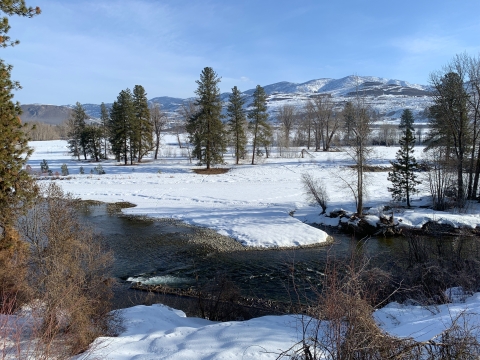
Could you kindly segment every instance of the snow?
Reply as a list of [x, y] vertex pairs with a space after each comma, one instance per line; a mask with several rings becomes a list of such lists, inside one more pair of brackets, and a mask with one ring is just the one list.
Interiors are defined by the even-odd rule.
[[[349, 176], [345, 169], [353, 163], [346, 152], [312, 153], [312, 157], [273, 158], [262, 160], [262, 164], [234, 166], [232, 157], [227, 157], [231, 170], [225, 174], [206, 176], [193, 173], [195, 166], [189, 163], [175, 144], [175, 138], [166, 136], [161, 160], [133, 166], [121, 166], [112, 161], [102, 162], [106, 175], [88, 174], [98, 164], [73, 161], [68, 154], [65, 141], [32, 142], [35, 151], [28, 164], [38, 172], [41, 160], [46, 159], [54, 172], [59, 171], [63, 163], [67, 164], [71, 175], [56, 181], [62, 188], [80, 198], [110, 202], [127, 201], [136, 204], [135, 208], [124, 209], [124, 213], [176, 218], [192, 224], [208, 227], [236, 239], [247, 246], [293, 246], [325, 242], [328, 234], [303, 222], [313, 222], [336, 226], [339, 220], [320, 215], [320, 208], [309, 205], [305, 198], [300, 179], [302, 173], [307, 172], [324, 181], [330, 197], [327, 214], [332, 210], [341, 208], [351, 213], [355, 208], [353, 197], [343, 181]], [[196, 318], [187, 318], [183, 312], [161, 305], [139, 306], [121, 310], [126, 322], [126, 330], [117, 338], [97, 338], [87, 358], [119, 359], [273, 359], [301, 339], [301, 317], [296, 315], [263, 317], [241, 322], [237, 321], [218, 323]], [[393, 335], [424, 340], [439, 334], [451, 325], [459, 316], [464, 316], [472, 325], [480, 322], [480, 293], [466, 298], [456, 290], [446, 294], [452, 298], [463, 302], [427, 308], [419, 306], [392, 303], [374, 313], [374, 317], [384, 330]], [[477, 227], [480, 223], [480, 209], [478, 203], [472, 203], [465, 213], [439, 212], [417, 206], [429, 204], [428, 190], [424, 183], [418, 195], [413, 198], [414, 210], [394, 209], [395, 221], [400, 221], [403, 226], [420, 227], [428, 221], [438, 221], [456, 226]], [[391, 205], [386, 172], [368, 173], [368, 197], [365, 205], [369, 207], [368, 218], [372, 223], [383, 214], [383, 205]], [[374, 165], [388, 166], [389, 160], [394, 159], [396, 148], [375, 147]], [[85, 175], [78, 175], [80, 165], [85, 168]], [[421, 158], [421, 148], [417, 148], [416, 157]]]
[[[234, 321], [219, 323], [197, 318], [187, 318], [182, 311], [172, 309], [163, 305], [154, 305], [150, 306], [138, 306], [120, 310], [125, 319], [126, 331], [114, 338], [98, 338], [92, 346], [92, 350], [86, 358], [116, 359], [120, 360], [167, 359], [244, 359], [277, 359], [280, 353], [287, 350], [301, 340], [302, 321], [305, 325], [310, 319], [299, 315], [267, 316], [245, 321]], [[391, 303], [373, 314], [374, 318], [383, 330], [394, 336], [413, 338], [418, 341], [425, 341], [440, 334], [455, 322], [463, 325], [466, 320], [474, 335], [480, 335], [475, 326], [480, 320], [480, 294], [474, 294], [461, 302], [429, 307]]]
[[[295, 149], [290, 152], [291, 157], [272, 157], [257, 165], [233, 165], [233, 159], [230, 155], [226, 157], [230, 171], [220, 175], [198, 175], [192, 171], [196, 166], [183, 157], [174, 137], [166, 136], [161, 160], [147, 161], [143, 164], [123, 166], [111, 160], [101, 163], [106, 175], [95, 175], [89, 173], [98, 163], [79, 162], [72, 160], [68, 153], [65, 141], [31, 142], [35, 151], [29, 162], [33, 169], [39, 171], [41, 161], [46, 158], [52, 171], [59, 171], [63, 162], [68, 165], [70, 176], [56, 182], [66, 190], [79, 198], [111, 202], [125, 201], [138, 205], [134, 208], [124, 209], [125, 214], [146, 215], [156, 218], [175, 218], [191, 224], [210, 228], [237, 240], [246, 246], [273, 247], [287, 247], [322, 243], [327, 241], [327, 233], [305, 223], [313, 223], [336, 226], [339, 220], [320, 214], [321, 209], [310, 205], [305, 198], [300, 175], [307, 172], [324, 182], [329, 195], [327, 214], [332, 210], [342, 208], [349, 212], [355, 212], [354, 198], [345, 183], [351, 180], [348, 167], [353, 162], [346, 151], [310, 153], [303, 158], [298, 157], [301, 149]], [[480, 225], [480, 204], [473, 202], [461, 213], [436, 211], [418, 206], [431, 203], [425, 180], [420, 187], [420, 193], [412, 198], [413, 210], [396, 207], [390, 201], [391, 195], [388, 191], [388, 172], [367, 173], [367, 220], [374, 226], [380, 215], [391, 216], [403, 226], [420, 228], [428, 222], [433, 221], [458, 227], [464, 226], [474, 228]], [[397, 147], [375, 147], [372, 165], [389, 166], [389, 161], [395, 158]], [[422, 155], [422, 147], [416, 147], [415, 155], [419, 161]], [[384, 213], [383, 209], [385, 205], [393, 206], [393, 210]], [[85, 174], [79, 175], [79, 166], [84, 166]]]
[[[50, 142], [32, 142], [35, 151], [29, 163], [34, 170], [38, 170], [42, 159], [47, 159], [51, 170], [60, 172], [61, 164], [66, 163], [72, 176], [58, 182], [65, 190], [80, 198], [110, 202], [127, 201], [138, 206], [123, 211], [128, 214], [145, 215], [157, 218], [175, 218], [191, 224], [212, 228], [222, 234], [235, 238], [246, 246], [275, 247], [285, 247], [321, 243], [327, 241], [327, 233], [312, 227], [288, 214], [299, 206], [307, 205], [304, 199], [300, 177], [304, 166], [296, 160], [286, 162], [266, 163], [262, 165], [251, 165], [233, 166], [228, 173], [219, 175], [196, 175], [191, 169], [196, 167], [183, 158], [173, 158], [131, 166], [121, 166], [112, 161], [102, 163], [106, 175], [92, 175], [88, 172], [98, 164], [80, 163], [71, 160], [64, 141], [52, 141]], [[79, 166], [85, 167], [85, 175], [79, 175]], [[166, 139], [167, 143], [176, 141], [172, 139]], [[178, 149], [173, 147], [172, 152]]]
[[158, 359], [184, 360], [191, 359], [275, 359], [281, 351], [288, 344], [293, 344], [298, 341], [297, 326], [298, 319], [294, 316], [267, 316], [246, 321], [235, 321], [219, 323], [197, 318], [187, 318], [183, 312], [161, 305], [137, 306], [121, 310], [127, 330], [118, 337], [114, 338], [100, 338], [92, 345], [93, 349], [98, 349], [89, 354], [89, 358], [124, 360], [133, 359], [140, 360], [153, 358]]

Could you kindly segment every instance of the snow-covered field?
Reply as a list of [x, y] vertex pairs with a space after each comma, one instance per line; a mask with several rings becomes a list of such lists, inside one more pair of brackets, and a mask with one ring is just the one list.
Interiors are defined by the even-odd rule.
[[[123, 211], [129, 214], [147, 215], [158, 218], [175, 218], [192, 224], [211, 228], [240, 242], [246, 246], [281, 247], [304, 245], [326, 242], [327, 233], [304, 223], [324, 223], [328, 225], [337, 225], [339, 220], [319, 216], [320, 208], [309, 205], [305, 197], [300, 175], [307, 172], [320, 179], [325, 183], [330, 198], [327, 211], [340, 208], [350, 211], [355, 209], [354, 198], [344, 181], [349, 181], [349, 173], [346, 169], [352, 162], [346, 152], [312, 152], [304, 158], [292, 156], [300, 153], [291, 152], [292, 157], [272, 157], [255, 166], [247, 164], [235, 166], [231, 156], [226, 157], [230, 171], [220, 175], [198, 175], [191, 170], [197, 167], [184, 158], [173, 137], [166, 136], [162, 159], [131, 166], [121, 166], [112, 160], [101, 163], [106, 175], [96, 175], [89, 172], [98, 164], [74, 161], [69, 156], [65, 141], [31, 142], [35, 151], [29, 162], [34, 171], [40, 171], [40, 163], [44, 158], [53, 172], [59, 172], [63, 163], [68, 165], [70, 176], [58, 182], [65, 190], [80, 198], [110, 202], [126, 201], [138, 205]], [[473, 202], [466, 213], [453, 213], [437, 212], [429, 209], [399, 210], [395, 213], [395, 218], [406, 226], [420, 227], [427, 222], [432, 220], [457, 226], [461, 225], [475, 227], [480, 224], [479, 205]], [[390, 184], [387, 179], [388, 172], [368, 173], [368, 182], [366, 207], [370, 207], [368, 219], [374, 222], [382, 212], [383, 206], [389, 204], [391, 197], [387, 189]], [[375, 147], [373, 165], [388, 166], [390, 160], [394, 159], [398, 147]], [[428, 204], [429, 199], [426, 186], [422, 186], [419, 194], [413, 198], [412, 204], [416, 206]], [[416, 150], [417, 160], [422, 156], [421, 148]], [[79, 166], [84, 168], [85, 174], [79, 175]]]

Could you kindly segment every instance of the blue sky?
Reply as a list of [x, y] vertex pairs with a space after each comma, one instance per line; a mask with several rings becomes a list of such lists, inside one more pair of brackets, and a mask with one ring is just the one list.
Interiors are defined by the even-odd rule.
[[113, 102], [121, 90], [139, 84], [144, 86], [149, 98], [160, 96], [193, 97], [199, 75], [203, 67], [210, 66], [221, 76], [220, 91], [229, 91], [235, 85], [244, 90], [281, 81], [302, 82], [319, 78], [339, 78], [353, 74], [399, 79], [427, 85], [429, 74], [449, 62], [455, 54], [465, 52], [473, 56], [480, 53], [480, 0], [435, 1], [301, 0], [211, 0], [27, 0], [28, 5], [41, 7], [42, 14], [32, 19], [12, 18], [10, 36], [22, 42], [16, 48], [0, 49], [3, 59], [14, 66], [12, 78], [21, 82], [23, 88], [14, 98], [24, 104], [32, 103], [63, 104]]

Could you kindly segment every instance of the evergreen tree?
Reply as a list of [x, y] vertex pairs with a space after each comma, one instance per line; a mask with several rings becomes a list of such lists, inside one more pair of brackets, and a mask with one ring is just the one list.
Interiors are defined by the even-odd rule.
[[271, 127], [268, 122], [268, 118], [267, 107], [266, 102], [267, 96], [263, 88], [259, 85], [257, 85], [253, 97], [252, 109], [249, 111], [248, 116], [250, 120], [249, 127], [252, 132], [253, 136], [253, 143], [252, 166], [255, 162], [255, 155], [257, 150], [260, 145], [267, 147], [269, 139], [271, 136]]
[[69, 174], [68, 166], [64, 163], [65, 164], [62, 164], [61, 168], [62, 176], [68, 176]]
[[135, 110], [135, 120], [132, 129], [132, 150], [139, 163], [142, 159], [153, 147], [153, 127], [150, 118], [150, 113], [148, 105], [147, 95], [144, 89], [141, 85], [135, 85], [133, 92], [133, 102]]
[[105, 104], [102, 101], [101, 106], [101, 118], [102, 136], [104, 140], [104, 153], [103, 157], [106, 159], [108, 158], [107, 153], [107, 144], [109, 132], [109, 125], [110, 119], [108, 110]]
[[80, 155], [83, 154], [85, 160], [87, 159], [86, 146], [87, 141], [86, 134], [84, 131], [88, 117], [82, 105], [78, 102], [77, 102], [68, 120], [69, 130], [68, 134], [69, 138], [68, 142], [71, 155], [77, 157], [80, 161]]
[[32, 149], [28, 147], [28, 140], [24, 127], [21, 123], [19, 116], [21, 112], [20, 104], [12, 101], [13, 96], [12, 91], [20, 88], [20, 85], [10, 79], [10, 74], [13, 67], [0, 60], [0, 160], [0, 228], [5, 229], [6, 224], [10, 224], [14, 221], [12, 212], [34, 194], [35, 185], [34, 181], [23, 168], [26, 164], [28, 157], [32, 154]]
[[193, 155], [199, 160], [200, 164], [205, 164], [208, 170], [213, 165], [224, 162], [223, 155], [226, 150], [226, 133], [221, 119], [222, 103], [220, 97], [220, 91], [218, 85], [220, 79], [211, 67], [205, 67], [200, 76], [200, 80], [197, 80], [198, 87], [196, 91], [197, 99], [195, 103], [198, 107], [198, 111], [190, 118], [186, 127], [190, 137], [190, 142], [194, 144]]
[[240, 92], [235, 85], [232, 89], [232, 93], [229, 99], [229, 103], [227, 107], [227, 114], [229, 127], [229, 131], [232, 137], [234, 143], [236, 164], [239, 165], [239, 159], [243, 157], [246, 151], [247, 139], [245, 131], [247, 126], [245, 110], [243, 108], [245, 101]]
[[112, 147], [112, 151], [115, 155], [117, 160], [119, 161], [123, 159], [125, 165], [128, 163], [129, 155], [131, 164], [133, 164], [133, 153], [131, 149], [132, 141], [132, 129], [135, 123], [135, 110], [131, 90], [127, 89], [121, 91], [118, 96], [116, 101], [113, 103], [110, 114], [110, 142]]
[[93, 125], [86, 125], [84, 129], [85, 147], [87, 155], [88, 153], [96, 162], [100, 161], [102, 154], [102, 141], [103, 131], [101, 127], [91, 124]]
[[[28, 266], [27, 258], [28, 252], [28, 247], [20, 237], [15, 229], [20, 211], [24, 209], [36, 195], [37, 189], [34, 179], [23, 169], [32, 151], [28, 146], [28, 137], [19, 117], [21, 110], [19, 103], [13, 101], [13, 91], [21, 88], [19, 83], [10, 79], [12, 67], [0, 59], [0, 198], [0, 296], [2, 300], [0, 304], [0, 312], [4, 311], [4, 306], [11, 303], [15, 308], [20, 302], [25, 300], [27, 285], [26, 277]], [[11, 41], [7, 34], [10, 28], [8, 16], [17, 15], [25, 17], [31, 17], [40, 13], [40, 9], [25, 6], [25, 0], [11, 0], [7, 1], [0, 1], [0, 11], [5, 15], [0, 20], [0, 48], [18, 44], [18, 41]]]
[[392, 187], [387, 189], [392, 193], [392, 198], [397, 201], [405, 199], [408, 207], [410, 207], [410, 196], [417, 192], [416, 187], [420, 183], [417, 178], [418, 165], [414, 156], [413, 157], [415, 140], [413, 124], [414, 120], [412, 112], [408, 109], [405, 109], [402, 114], [400, 125], [399, 127], [403, 130], [403, 135], [399, 142], [400, 148], [396, 155], [396, 160], [391, 163], [393, 167], [392, 173], [389, 171], [388, 180], [392, 182]]

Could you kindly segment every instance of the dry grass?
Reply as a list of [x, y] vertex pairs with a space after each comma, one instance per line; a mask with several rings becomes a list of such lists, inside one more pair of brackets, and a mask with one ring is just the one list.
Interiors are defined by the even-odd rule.
[[227, 168], [211, 168], [209, 169], [192, 169], [196, 174], [205, 175], [216, 175], [228, 173], [227, 172], [231, 169]]

